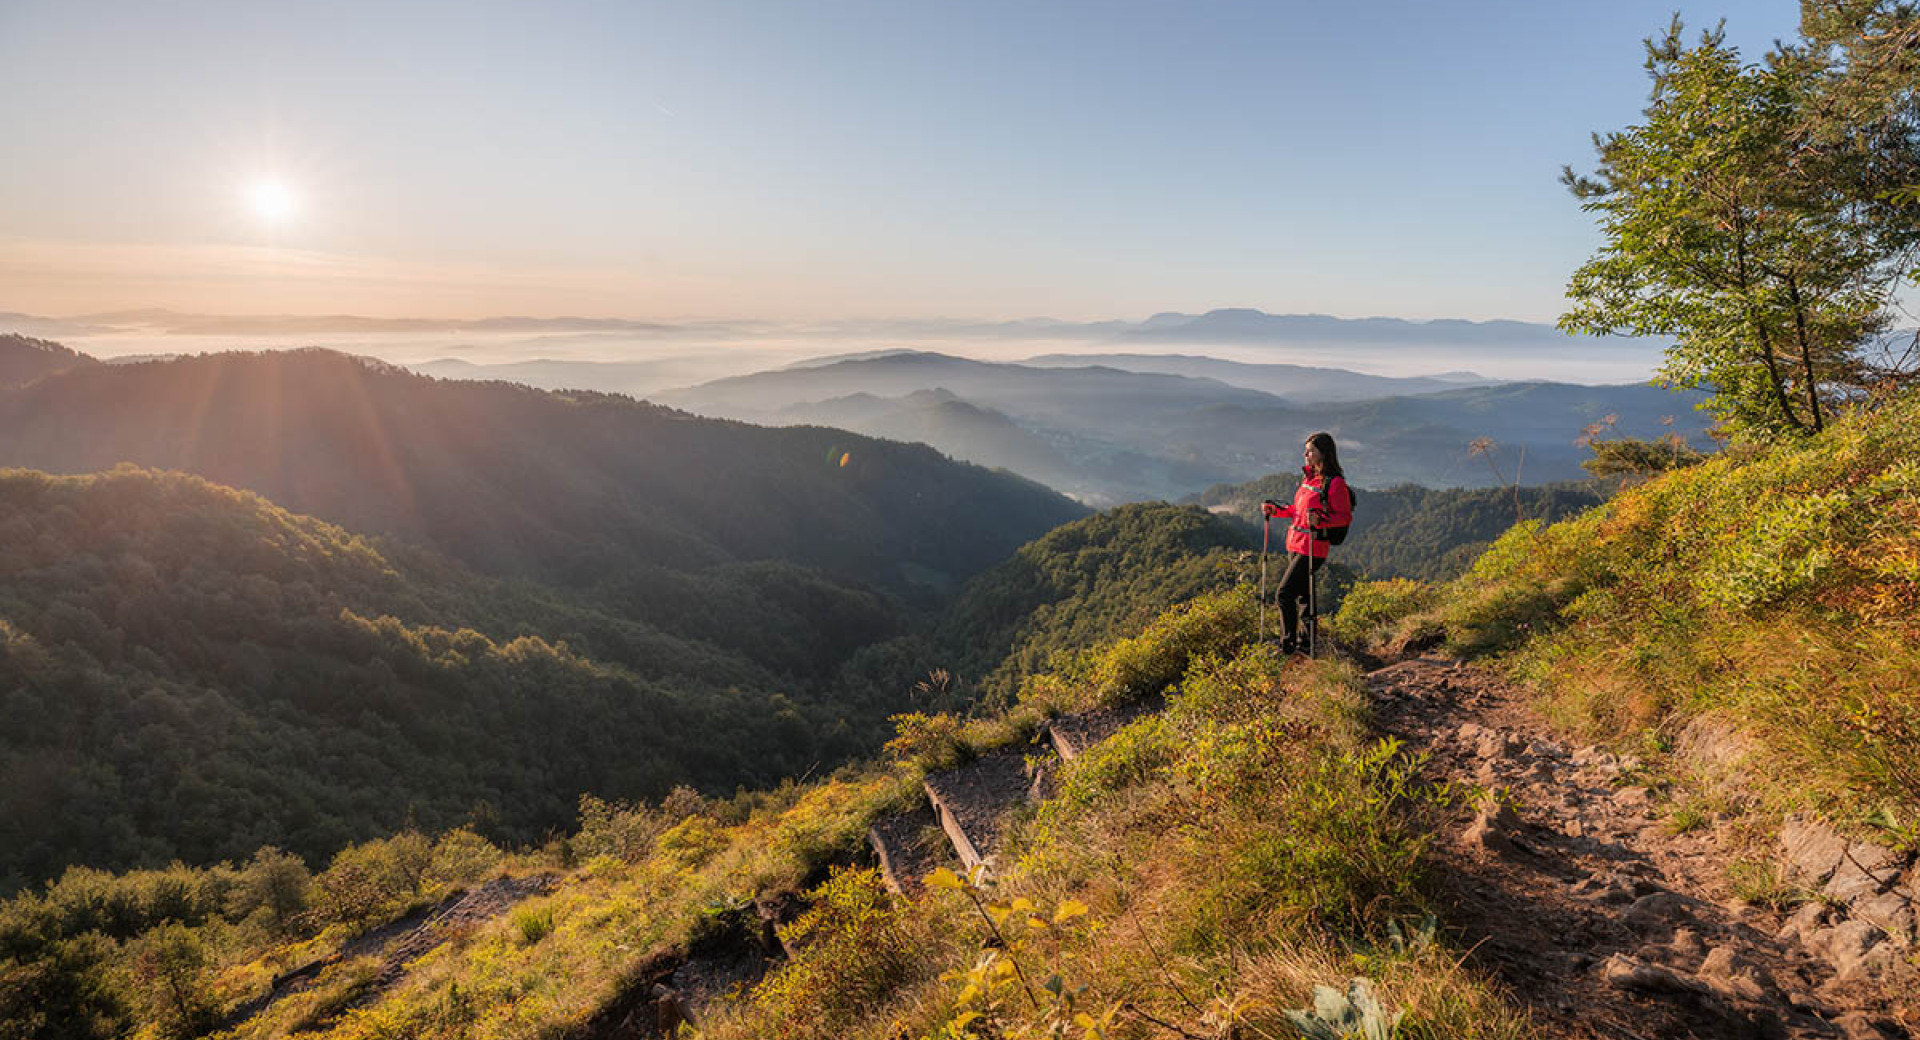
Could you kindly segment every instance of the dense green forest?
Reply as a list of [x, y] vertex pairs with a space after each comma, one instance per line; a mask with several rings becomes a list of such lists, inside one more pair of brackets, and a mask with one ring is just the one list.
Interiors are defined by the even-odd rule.
[[[1333, 560], [1363, 577], [1441, 580], [1461, 574], [1491, 542], [1521, 520], [1559, 521], [1603, 501], [1611, 482], [1589, 481], [1514, 488], [1438, 489], [1404, 485], [1379, 490], [1355, 489], [1358, 503], [1347, 541], [1332, 551]], [[1226, 512], [1259, 529], [1261, 502], [1266, 499], [1291, 500], [1300, 478], [1290, 474], [1269, 476], [1243, 484], [1214, 486], [1195, 498], [1200, 505]]]
[[186, 476], [125, 469], [85, 478], [0, 470], [0, 689], [8, 725], [0, 747], [0, 875], [8, 887], [78, 862], [111, 867], [242, 856], [269, 842], [313, 857], [409, 820], [444, 827], [472, 817], [495, 838], [526, 842], [569, 815], [580, 792], [654, 798], [680, 783], [720, 789], [766, 783], [860, 748], [884, 715], [849, 723], [825, 681], [805, 685], [790, 676], [825, 673], [858, 644], [901, 632], [901, 613], [881, 596], [834, 587], [785, 564], [751, 564], [769, 599], [739, 603], [734, 622], [758, 634], [759, 650], [745, 655], [557, 600], [550, 592], [500, 583], [415, 549], [380, 547], [331, 525], [290, 514], [257, 497]]

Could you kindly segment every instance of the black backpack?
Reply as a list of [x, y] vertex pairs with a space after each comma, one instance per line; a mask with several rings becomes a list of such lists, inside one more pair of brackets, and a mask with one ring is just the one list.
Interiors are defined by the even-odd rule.
[[[1319, 534], [1329, 545], [1342, 545], [1349, 532], [1349, 526], [1320, 528]], [[1357, 509], [1357, 494], [1348, 482], [1350, 509]], [[1330, 502], [1323, 491], [1320, 495], [1322, 506], [1330, 512]], [[1331, 478], [1326, 478], [1323, 487], [1330, 487]], [[1340, 478], [1345, 482], [1344, 475]]]

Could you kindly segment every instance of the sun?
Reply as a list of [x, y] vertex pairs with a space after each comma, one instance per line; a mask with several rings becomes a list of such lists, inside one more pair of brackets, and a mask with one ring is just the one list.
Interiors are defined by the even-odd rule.
[[291, 187], [282, 181], [274, 179], [262, 179], [252, 182], [247, 189], [247, 201], [256, 216], [271, 225], [283, 223], [294, 215], [298, 208], [298, 197]]

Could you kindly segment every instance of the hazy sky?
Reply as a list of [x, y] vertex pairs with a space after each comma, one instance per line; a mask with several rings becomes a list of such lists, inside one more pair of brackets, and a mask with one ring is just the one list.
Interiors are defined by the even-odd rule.
[[[907, 316], [1125, 318], [1226, 306], [1357, 316], [1552, 319], [1568, 274], [1598, 243], [1590, 221], [1555, 180], [1562, 163], [1589, 164], [1591, 132], [1632, 122], [1647, 95], [1640, 39], [1664, 25], [1675, 0], [1316, 3], [1103, 2], [587, 3], [0, 0], [0, 310], [58, 314], [147, 306], [214, 312], [472, 316], [573, 313], [647, 318]], [[1731, 38], [1753, 56], [1795, 27], [1796, 3], [1723, 2], [1680, 7], [1696, 26], [1727, 17]]]

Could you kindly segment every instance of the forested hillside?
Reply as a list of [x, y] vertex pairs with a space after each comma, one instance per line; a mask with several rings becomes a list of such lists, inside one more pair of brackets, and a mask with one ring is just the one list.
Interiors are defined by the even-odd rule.
[[194, 477], [129, 470], [76, 478], [0, 470], [0, 692], [8, 722], [0, 739], [0, 880], [7, 888], [78, 862], [107, 867], [239, 857], [270, 843], [313, 857], [409, 821], [442, 828], [472, 818], [497, 840], [528, 841], [569, 816], [582, 791], [624, 798], [657, 797], [679, 783], [715, 789], [766, 783], [869, 746], [885, 712], [849, 719], [826, 683], [784, 677], [826, 672], [860, 643], [902, 631], [900, 613], [878, 595], [850, 592], [780, 565], [752, 565], [769, 602], [736, 602], [730, 620], [755, 634], [757, 653], [741, 653], [571, 604], [541, 590], [505, 585], [420, 551], [387, 547]]
[[96, 364], [94, 359], [55, 342], [11, 333], [0, 333], [0, 387], [14, 386], [74, 367]]

